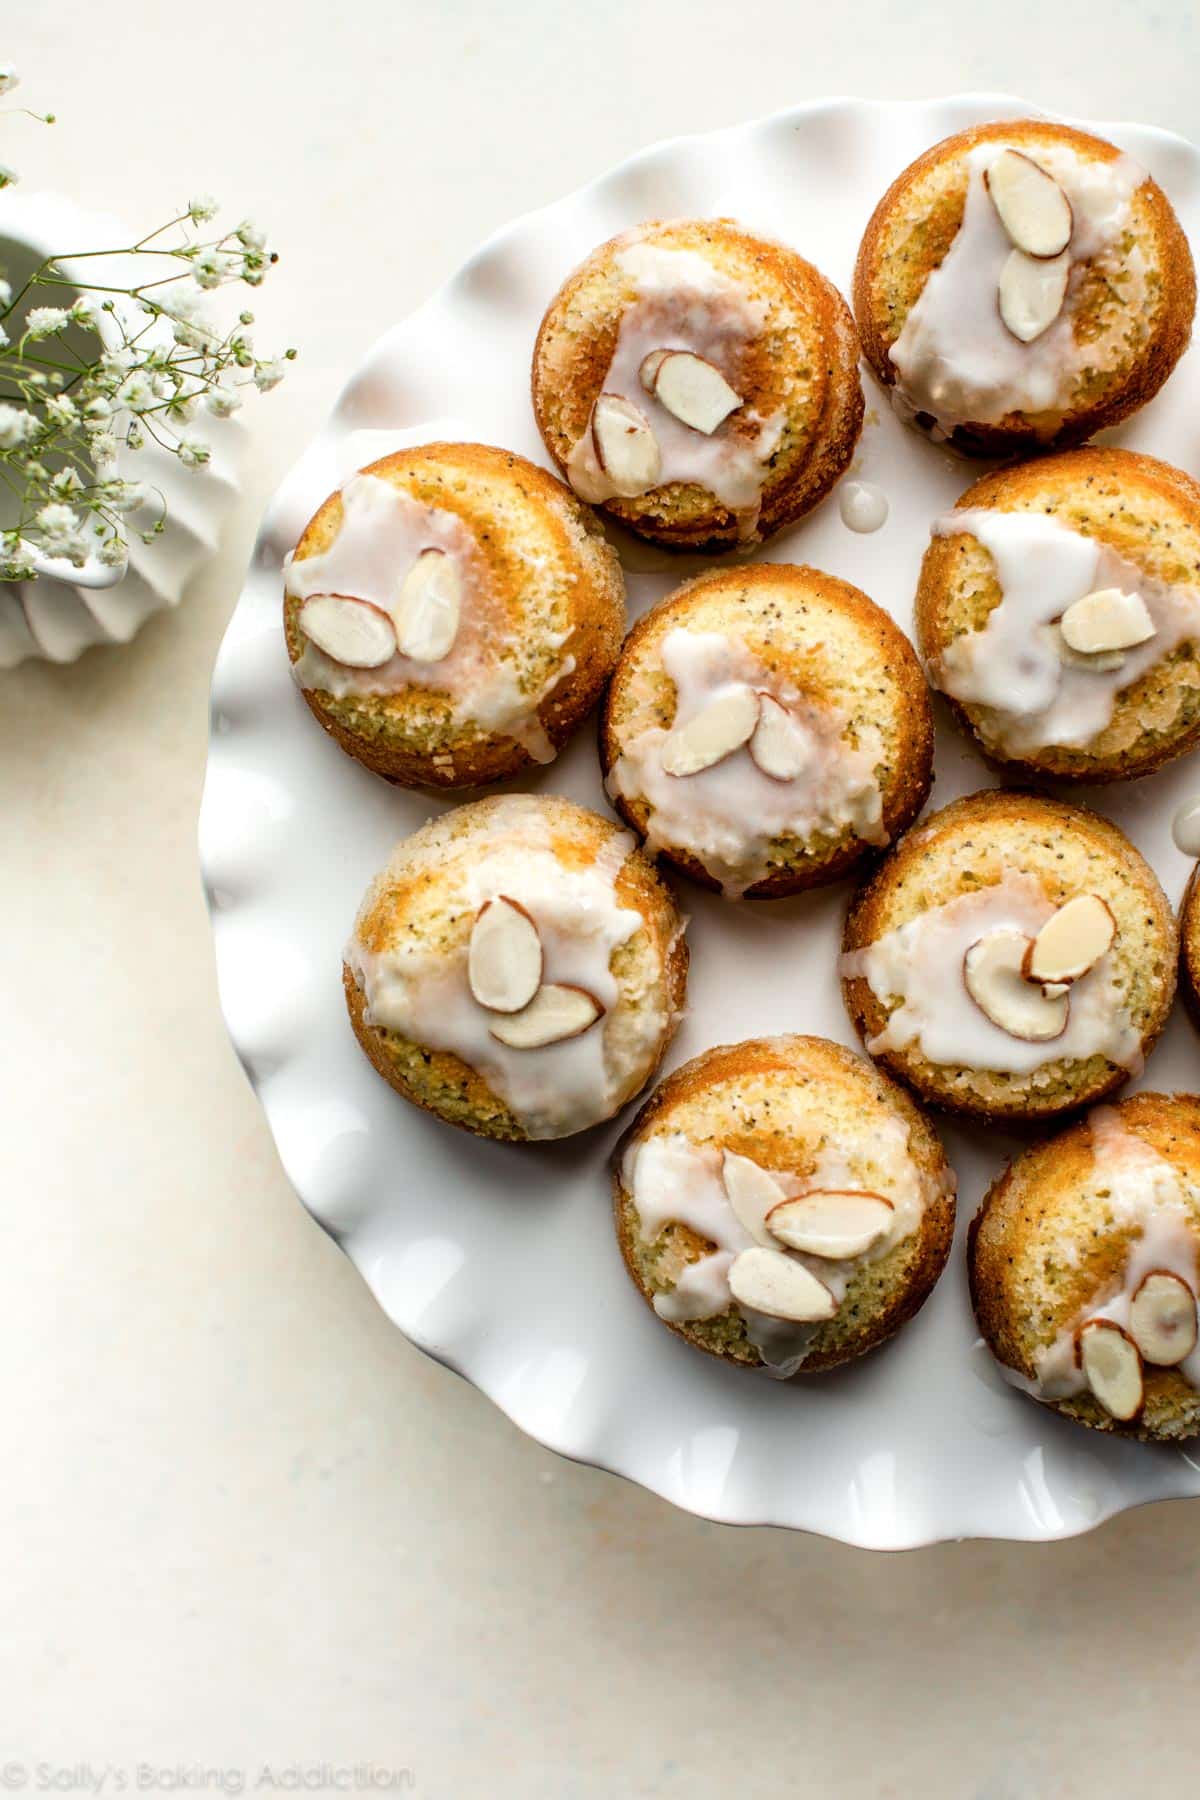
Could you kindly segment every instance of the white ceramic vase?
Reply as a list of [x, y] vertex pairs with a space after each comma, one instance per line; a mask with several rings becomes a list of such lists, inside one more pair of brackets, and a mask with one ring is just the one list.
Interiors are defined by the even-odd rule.
[[[121, 575], [94, 561], [77, 570], [61, 559], [39, 558], [37, 580], [0, 583], [0, 670], [33, 658], [65, 664], [93, 645], [127, 643], [152, 613], [177, 604], [202, 559], [216, 549], [219, 522], [235, 493], [235, 458], [241, 434], [234, 421], [205, 420], [204, 433], [212, 452], [210, 462], [197, 470], [184, 469], [173, 455], [151, 443], [137, 453], [121, 450], [119, 474], [161, 491], [168, 509], [163, 532], [148, 545], [131, 529], [127, 570]], [[137, 234], [113, 216], [81, 209], [65, 196], [6, 190], [0, 194], [0, 268], [15, 285], [51, 254], [68, 276], [120, 285], [124, 276], [99, 257], [72, 267], [71, 254], [91, 253], [134, 241]], [[109, 319], [101, 314], [101, 335]]]

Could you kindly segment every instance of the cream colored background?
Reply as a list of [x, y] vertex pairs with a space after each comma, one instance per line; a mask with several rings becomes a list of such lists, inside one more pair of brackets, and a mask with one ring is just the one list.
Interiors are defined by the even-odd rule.
[[970, 88], [1006, 88], [1064, 112], [1140, 119], [1194, 134], [1199, 16], [1184, 0], [1018, 0], [954, 7], [917, 0], [736, 0], [351, 1], [205, 0], [195, 6], [62, 0], [10, 10], [1, 53], [22, 65], [27, 101], [57, 110], [56, 128], [5, 117], [0, 152], [33, 186], [56, 186], [147, 226], [199, 188], [267, 221], [284, 258], [258, 304], [264, 341], [295, 339], [304, 353], [285, 387], [253, 408], [245, 489], [223, 548], [178, 614], [154, 619], [131, 648], [0, 677], [5, 1169], [0, 1299], [0, 1787], [51, 1781], [78, 1793], [111, 1764], [105, 1793], [231, 1770], [254, 1791], [265, 1762], [407, 1766], [427, 1800], [814, 1795], [979, 1800], [1128, 1797], [1194, 1782], [1200, 1513], [1185, 1504], [1149, 1508], [1059, 1547], [966, 1544], [887, 1559], [787, 1533], [707, 1526], [610, 1477], [563, 1463], [519, 1437], [485, 1400], [406, 1346], [292, 1196], [220, 1023], [194, 849], [210, 669], [264, 501], [366, 347], [507, 218], [561, 194], [647, 142], [835, 92], [911, 98]]

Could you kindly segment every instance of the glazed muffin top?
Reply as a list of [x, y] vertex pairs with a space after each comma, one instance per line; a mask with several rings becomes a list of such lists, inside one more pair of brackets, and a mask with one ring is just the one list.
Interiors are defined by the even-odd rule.
[[1100, 138], [1048, 120], [1014, 120], [972, 127], [934, 146], [901, 174], [876, 207], [860, 248], [854, 283], [855, 311], [866, 355], [904, 414], [968, 451], [1002, 454], [1015, 447], [1078, 442], [1129, 414], [1154, 394], [1187, 346], [1195, 300], [1195, 277], [1186, 238], [1165, 195], [1139, 164]]
[[641, 534], [684, 545], [733, 543], [761, 535], [813, 504], [847, 463], [862, 420], [856, 337], [846, 304], [819, 272], [788, 247], [754, 236], [730, 220], [648, 222], [598, 247], [566, 281], [545, 314], [533, 354], [532, 392], [535, 415], [548, 449], [577, 492]]
[[553, 476], [509, 452], [481, 445], [436, 443], [396, 452], [364, 468], [324, 502], [306, 528], [286, 569], [285, 630], [295, 673], [316, 711], [353, 752], [396, 779], [460, 785], [486, 781], [553, 757], [558, 744], [596, 697], [615, 655], [623, 626], [624, 588], [619, 563], [589, 511]]
[[[714, 571], [685, 586], [639, 620], [628, 637], [607, 693], [601, 727], [601, 754], [610, 795], [627, 821], [690, 875], [731, 895], [771, 896], [834, 877], [870, 847], [884, 844], [911, 822], [929, 790], [933, 737], [929, 695], [912, 647], [891, 619], [859, 590], [818, 570], [781, 563]], [[690, 761], [677, 759], [691, 745]]]
[[507, 795], [465, 805], [433, 819], [400, 845], [366, 892], [345, 957], [348, 1000], [355, 1029], [377, 1068], [409, 1098], [456, 1124], [492, 1136], [534, 1139], [564, 1136], [609, 1117], [651, 1074], [677, 1022], [687, 972], [682, 922], [668, 889], [627, 833], [597, 815], [558, 796]]
[[[811, 1037], [783, 1036], [709, 1050], [665, 1079], [645, 1106], [613, 1159], [618, 1240], [631, 1274], [662, 1320], [699, 1348], [782, 1377], [840, 1363], [887, 1337], [921, 1305], [946, 1260], [954, 1225], [953, 1178], [932, 1127], [909, 1098], [863, 1059], [837, 1044]], [[754, 1285], [772, 1279], [783, 1284], [776, 1299]]]
[[1176, 942], [1172, 913], [1153, 871], [1115, 825], [1097, 814], [1029, 793], [993, 789], [957, 800], [908, 833], [858, 895], [846, 922], [842, 971], [847, 1006], [871, 1053], [937, 1105], [987, 1119], [1047, 1117], [1093, 1101], [1118, 1086], [1148, 1053], [1166, 1021], [1174, 991]]
[[1081, 780], [1107, 780], [1145, 774], [1193, 746], [1200, 736], [1200, 485], [1178, 469], [1130, 450], [1090, 447], [1034, 460], [989, 474], [966, 490], [952, 511], [936, 521], [922, 568], [916, 607], [917, 637], [933, 683], [949, 696], [990, 757], [1036, 771]]
[[1200, 1356], [1196, 1352], [1197, 1259], [1200, 1254], [1200, 1099], [1145, 1092], [1094, 1114], [1021, 1155], [993, 1185], [972, 1228], [969, 1261], [973, 1302], [986, 1340], [1015, 1383], [1089, 1425], [1155, 1437], [1188, 1436], [1200, 1429]]

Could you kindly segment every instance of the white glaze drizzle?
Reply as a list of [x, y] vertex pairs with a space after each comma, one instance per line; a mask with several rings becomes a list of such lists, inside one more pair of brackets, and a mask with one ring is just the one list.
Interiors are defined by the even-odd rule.
[[[488, 576], [472, 532], [455, 513], [426, 505], [389, 481], [359, 472], [341, 490], [343, 517], [337, 536], [325, 551], [303, 559], [289, 558], [285, 570], [287, 592], [301, 599], [320, 593], [333, 593], [368, 601], [386, 612], [398, 598], [404, 580], [423, 550], [434, 548], [454, 557], [466, 594], [459, 630], [449, 654], [436, 663], [425, 663], [397, 654], [377, 669], [349, 668], [329, 658], [308, 640], [293, 672], [300, 686], [341, 697], [395, 694], [416, 686], [448, 697], [456, 723], [468, 721], [484, 731], [514, 737], [536, 761], [550, 762], [556, 754], [539, 720], [537, 707], [575, 665], [571, 655], [561, 659], [550, 682], [539, 693], [522, 692], [516, 648], [490, 601]], [[548, 640], [553, 649], [562, 649], [566, 636]]]
[[[763, 419], [742, 406], [710, 436], [686, 426], [643, 387], [639, 372], [646, 356], [658, 349], [689, 350], [714, 364], [737, 391], [740, 354], [764, 329], [768, 310], [698, 253], [634, 241], [617, 254], [618, 269], [635, 284], [637, 296], [622, 315], [612, 359], [600, 391], [624, 398], [644, 415], [659, 445], [662, 462], [657, 487], [673, 483], [696, 484], [711, 493], [721, 505], [738, 514], [744, 535], [754, 532], [768, 463], [781, 434], [781, 415]], [[568, 456], [567, 477], [580, 498], [596, 504], [613, 497], [617, 491], [598, 462], [589, 425]]]
[[882, 799], [874, 771], [883, 749], [876, 731], [862, 732], [863, 748], [847, 742], [845, 718], [836, 709], [810, 701], [788, 680], [766, 669], [738, 637], [677, 627], [663, 637], [660, 653], [663, 670], [676, 687], [675, 731], [726, 694], [743, 689], [768, 693], [788, 711], [810, 748], [808, 767], [791, 781], [763, 774], [745, 745], [700, 773], [678, 778], [663, 770], [662, 754], [669, 732], [661, 726], [648, 727], [629, 743], [610, 771], [606, 785], [611, 797], [648, 802], [647, 845], [653, 849], [684, 850], [695, 856], [720, 884], [726, 897], [737, 897], [768, 873], [771, 841], [789, 837], [807, 843], [818, 835], [838, 835], [848, 826], [865, 842], [881, 845], [889, 841], [882, 823]]
[[839, 488], [839, 512], [843, 523], [854, 532], [861, 534], [871, 533], [881, 528], [888, 518], [889, 504], [885, 491], [875, 484], [853, 479], [843, 481]]
[[[610, 1067], [605, 1028], [620, 995], [609, 959], [643, 924], [640, 912], [620, 906], [613, 885], [635, 843], [628, 833], [618, 833], [588, 866], [566, 867], [555, 854], [543, 823], [514, 812], [512, 824], [495, 843], [475, 849], [462, 863], [460, 889], [453, 897], [472, 919], [484, 902], [503, 894], [519, 903], [535, 922], [544, 949], [543, 982], [583, 986], [604, 1007], [604, 1016], [583, 1034], [538, 1049], [518, 1050], [499, 1043], [489, 1033], [497, 1018], [474, 999], [468, 983], [466, 936], [451, 953], [401, 939], [379, 951], [367, 950], [355, 934], [345, 957], [365, 992], [367, 1021], [431, 1049], [453, 1052], [482, 1076], [533, 1138], [552, 1138], [576, 1131], [611, 1116], [619, 1098], [620, 1070]], [[649, 1002], [627, 1024], [621, 1056], [650, 1059], [667, 1021]]]
[[[1074, 305], [1087, 263], [1106, 255], [1117, 243], [1130, 218], [1132, 196], [1147, 178], [1145, 170], [1127, 155], [1107, 163], [1086, 162], [1065, 144], [1007, 145], [997, 140], [975, 146], [968, 154], [968, 184], [962, 223], [940, 266], [930, 274], [889, 354], [898, 378], [891, 392], [896, 409], [910, 419], [920, 412], [935, 420], [935, 437], [948, 438], [957, 426], [997, 423], [1013, 412], [1050, 415], [1046, 435], [1052, 435], [1059, 415], [1070, 408], [1072, 391], [1082, 370], [1095, 364], [1103, 345], [1076, 343], [1073, 326]], [[1010, 333], [1001, 319], [997, 298], [1001, 272], [1014, 247], [987, 193], [984, 172], [1007, 147], [1031, 156], [1066, 192], [1074, 216], [1068, 251], [1073, 266], [1062, 312], [1042, 335], [1025, 344]], [[1144, 285], [1144, 260], [1136, 247], [1106, 271], [1131, 311], [1139, 305]], [[1119, 330], [1128, 329], [1128, 314], [1122, 314]]]
[[[1085, 746], [1110, 725], [1118, 695], [1186, 640], [1200, 638], [1200, 590], [1158, 582], [1106, 546], [1043, 513], [976, 508], [949, 512], [933, 523], [934, 537], [969, 533], [991, 554], [1002, 597], [979, 630], [958, 636], [930, 665], [934, 685], [958, 701], [989, 707], [996, 741], [1015, 753], [1050, 746]], [[1154, 637], [1125, 651], [1119, 668], [1083, 667], [1063, 660], [1053, 623], [1082, 596], [1110, 586], [1142, 597], [1155, 627]]]
[[782, 1171], [767, 1170], [787, 1199], [818, 1190], [872, 1191], [893, 1202], [888, 1231], [858, 1258], [833, 1260], [784, 1249], [762, 1223], [751, 1233], [732, 1211], [722, 1180], [722, 1146], [696, 1143], [679, 1131], [634, 1140], [626, 1149], [621, 1164], [621, 1182], [635, 1204], [642, 1242], [651, 1244], [668, 1223], [684, 1224], [715, 1247], [686, 1268], [672, 1290], [654, 1296], [655, 1311], [666, 1321], [679, 1323], [716, 1317], [733, 1306], [745, 1319], [748, 1338], [758, 1351], [769, 1374], [786, 1380], [801, 1367], [820, 1326], [777, 1319], [734, 1303], [727, 1276], [735, 1255], [759, 1242], [803, 1264], [829, 1288], [839, 1306], [856, 1274], [867, 1264], [878, 1261], [918, 1227], [926, 1205], [925, 1186], [908, 1152], [908, 1129], [898, 1119], [871, 1116], [871, 1160], [887, 1159], [888, 1179], [881, 1187], [876, 1174], [869, 1185], [855, 1173], [856, 1151], [852, 1142], [836, 1140], [821, 1147], [808, 1174], [800, 1178]]
[[[1054, 1340], [1036, 1354], [1034, 1378], [1000, 1365], [1006, 1380], [1043, 1400], [1071, 1398], [1087, 1390], [1087, 1381], [1076, 1355], [1076, 1334], [1085, 1321], [1108, 1320], [1128, 1331], [1131, 1301], [1145, 1276], [1155, 1270], [1171, 1272], [1197, 1292], [1197, 1232], [1175, 1167], [1136, 1135], [1125, 1130], [1115, 1108], [1099, 1107], [1091, 1116], [1094, 1181], [1105, 1186], [1114, 1230], [1135, 1230], [1118, 1283], [1100, 1290]], [[1200, 1345], [1176, 1367], [1191, 1387], [1200, 1389]], [[1068, 1241], [1059, 1259], [1077, 1267], [1078, 1248]]]
[[962, 976], [964, 956], [971, 945], [991, 930], [1011, 928], [1033, 937], [1056, 910], [1034, 878], [1014, 870], [998, 883], [924, 911], [863, 949], [843, 955], [840, 966], [844, 978], [863, 977], [880, 1003], [900, 1002], [866, 1049], [872, 1054], [914, 1046], [933, 1065], [1022, 1075], [1059, 1060], [1082, 1060], [1099, 1053], [1122, 1067], [1135, 1067], [1140, 1058], [1140, 1035], [1129, 1019], [1114, 983], [1111, 950], [1072, 986], [1068, 1022], [1061, 1037], [1036, 1043], [1012, 1036], [990, 1020], [969, 996]]

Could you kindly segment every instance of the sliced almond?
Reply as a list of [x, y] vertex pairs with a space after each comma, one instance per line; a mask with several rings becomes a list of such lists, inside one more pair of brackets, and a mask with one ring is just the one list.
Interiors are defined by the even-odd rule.
[[619, 395], [601, 394], [595, 403], [592, 419], [592, 435], [597, 459], [620, 497], [637, 498], [657, 483], [661, 473], [661, 455], [658, 443], [648, 422], [639, 409]]
[[521, 1011], [501, 1018], [490, 1027], [490, 1035], [498, 1041], [514, 1049], [535, 1049], [578, 1036], [590, 1028], [605, 1010], [588, 990], [569, 984], [547, 984], [539, 988], [532, 1000]]
[[1066, 294], [1071, 264], [1068, 253], [1052, 258], [1032, 257], [1015, 248], [1010, 253], [1002, 270], [998, 287], [998, 303], [1002, 321], [1013, 336], [1023, 343], [1029, 343], [1041, 336], [1061, 313]]
[[1067, 609], [1059, 622], [1064, 641], [1071, 650], [1089, 655], [1126, 650], [1147, 641], [1155, 635], [1155, 624], [1140, 594], [1110, 588], [1096, 591], [1083, 597]]
[[430, 548], [420, 554], [405, 579], [391, 613], [401, 654], [413, 660], [432, 663], [442, 660], [453, 647], [459, 628], [462, 599], [462, 580], [455, 559], [439, 549]]
[[1047, 996], [1040, 987], [1024, 978], [1023, 968], [1031, 940], [1024, 934], [1012, 928], [1002, 927], [988, 933], [969, 947], [964, 957], [963, 976], [969, 996], [991, 1021], [1011, 1036], [1030, 1042], [1045, 1042], [1061, 1036], [1067, 1025], [1070, 1001], [1068, 995]]
[[724, 1188], [732, 1211], [744, 1230], [759, 1243], [769, 1247], [771, 1237], [764, 1223], [767, 1213], [784, 1199], [784, 1191], [772, 1175], [748, 1158], [726, 1150], [722, 1159], [722, 1175]]
[[1023, 965], [1025, 981], [1053, 985], [1070, 984], [1087, 973], [1111, 946], [1116, 934], [1116, 921], [1106, 902], [1096, 894], [1077, 895], [1057, 909], [1030, 944]]
[[1129, 1315], [1130, 1336], [1147, 1362], [1164, 1367], [1176, 1366], [1191, 1354], [1197, 1343], [1197, 1301], [1191, 1287], [1179, 1276], [1167, 1270], [1154, 1270], [1145, 1276], [1133, 1296]]
[[771, 695], [762, 692], [759, 697], [760, 704], [758, 722], [749, 741], [750, 755], [763, 773], [776, 780], [789, 781], [803, 773], [811, 761], [813, 746], [796, 719]]
[[988, 192], [1009, 237], [1017, 248], [1036, 258], [1057, 257], [1068, 246], [1073, 228], [1073, 216], [1070, 202], [1060, 185], [1038, 164], [1022, 152], [1006, 148], [993, 160], [984, 177]]
[[656, 349], [644, 357], [639, 367], [639, 378], [643, 387], [648, 393], [653, 394], [658, 371], [663, 361], [670, 352], [666, 349]]
[[350, 597], [330, 594], [311, 596], [302, 603], [298, 617], [299, 628], [318, 649], [333, 660], [352, 668], [380, 667], [396, 654], [397, 645], [395, 632], [388, 616], [371, 603]]
[[790, 1249], [836, 1261], [862, 1255], [888, 1231], [894, 1210], [892, 1202], [871, 1192], [852, 1190], [815, 1190], [782, 1202], [768, 1213], [766, 1223], [773, 1236]]
[[1080, 1365], [1093, 1395], [1111, 1416], [1120, 1421], [1130, 1421], [1140, 1412], [1144, 1402], [1144, 1381], [1141, 1357], [1135, 1344], [1122, 1328], [1111, 1320], [1091, 1320], [1082, 1327], [1078, 1340]]
[[834, 1317], [838, 1305], [829, 1289], [801, 1263], [775, 1250], [756, 1246], [738, 1253], [730, 1266], [728, 1277], [733, 1299], [755, 1311], [780, 1319], [803, 1322], [816, 1322]]
[[[705, 358], [691, 352], [674, 350], [662, 355], [654, 366], [651, 390], [662, 405], [684, 425], [710, 436], [730, 413], [740, 407], [742, 399], [725, 379], [720, 370]], [[646, 385], [646, 362], [657, 356], [657, 351], [642, 363], [642, 380]]]
[[470, 939], [468, 957], [468, 979], [471, 992], [479, 1004], [493, 1011], [506, 1014], [516, 1013], [530, 1004], [542, 981], [543, 949], [535, 923], [523, 907], [502, 894], [484, 904], [477, 915]]
[[759, 695], [749, 688], [738, 688], [718, 697], [685, 724], [671, 731], [661, 746], [661, 764], [667, 775], [685, 777], [699, 772], [723, 760], [747, 742], [755, 730], [759, 716]]

